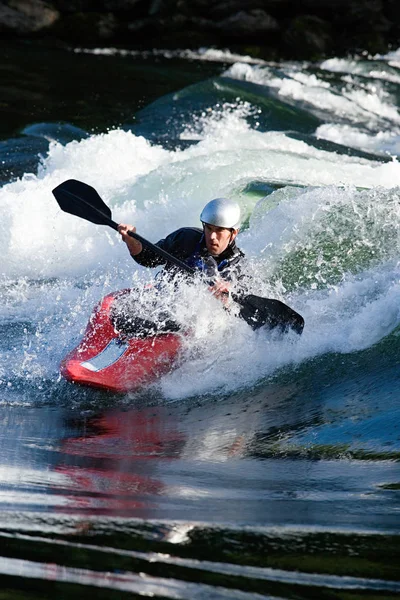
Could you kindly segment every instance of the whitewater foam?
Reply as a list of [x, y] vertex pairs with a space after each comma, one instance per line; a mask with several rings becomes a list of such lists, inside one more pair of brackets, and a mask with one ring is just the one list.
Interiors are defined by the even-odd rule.
[[180, 59], [185, 60], [224, 63], [228, 63], [241, 62], [251, 64], [265, 64], [265, 61], [250, 56], [233, 53], [228, 49], [200, 48], [198, 50], [182, 49], [162, 49], [140, 50], [130, 50], [111, 47], [101, 48], [81, 48], [77, 47], [72, 49], [73, 52], [79, 54], [88, 54], [108, 56], [117, 56], [138, 58], [145, 59], [155, 57], [161, 57], [167, 59]]
[[234, 79], [253, 82], [278, 93], [278, 97], [299, 104], [304, 103], [321, 115], [332, 121], [345, 119], [350, 122], [360, 124], [371, 130], [385, 126], [400, 126], [400, 117], [397, 107], [393, 105], [393, 100], [389, 94], [380, 82], [368, 83], [362, 86], [356, 82], [348, 75], [344, 75], [340, 84], [336, 85], [323, 79], [323, 71], [318, 77], [313, 73], [305, 73], [299, 65], [288, 66], [278, 69], [267, 66], [253, 66], [239, 63], [232, 65], [224, 74]]

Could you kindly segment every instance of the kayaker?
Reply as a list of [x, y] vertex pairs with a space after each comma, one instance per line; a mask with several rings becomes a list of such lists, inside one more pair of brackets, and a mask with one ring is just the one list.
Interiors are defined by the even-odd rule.
[[[241, 214], [239, 205], [234, 201], [224, 198], [217, 198], [207, 203], [203, 209], [200, 216], [203, 228], [183, 227], [171, 233], [164, 239], [159, 240], [156, 245], [178, 258], [190, 266], [209, 275], [213, 281], [212, 292], [217, 298], [226, 299], [230, 284], [241, 278], [241, 266], [244, 256], [243, 252], [236, 246], [235, 239], [239, 231]], [[166, 263], [163, 259], [152, 251], [142, 246], [141, 242], [129, 236], [128, 231], [136, 232], [136, 228], [131, 225], [120, 224], [118, 230], [127, 246], [131, 255], [138, 264], [147, 267], [155, 267]], [[169, 270], [175, 268], [167, 263], [164, 267]]]

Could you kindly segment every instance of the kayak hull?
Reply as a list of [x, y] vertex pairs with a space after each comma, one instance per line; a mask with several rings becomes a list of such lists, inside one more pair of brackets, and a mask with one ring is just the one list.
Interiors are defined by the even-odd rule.
[[60, 373], [66, 380], [79, 384], [103, 389], [115, 392], [127, 392], [136, 390], [155, 381], [159, 377], [172, 369], [177, 363], [178, 356], [181, 349], [181, 335], [175, 332], [158, 334], [146, 337], [128, 337], [115, 330], [110, 315], [112, 304], [118, 297], [129, 292], [129, 289], [105, 297], [94, 310], [91, 316], [82, 340], [62, 361], [60, 367]]

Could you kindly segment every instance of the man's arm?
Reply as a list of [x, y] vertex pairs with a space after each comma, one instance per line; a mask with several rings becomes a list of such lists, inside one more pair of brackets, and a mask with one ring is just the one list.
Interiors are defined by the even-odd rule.
[[[155, 245], [183, 261], [193, 252], [202, 235], [202, 231], [197, 228], [181, 228], [171, 233], [164, 239], [159, 240]], [[127, 245], [130, 253], [134, 260], [139, 264], [146, 267], [154, 267], [164, 265], [166, 261], [152, 250], [145, 247], [139, 242], [129, 236], [128, 231], [136, 232], [136, 228], [130, 225], [121, 224], [118, 228], [123, 240]]]
[[[142, 243], [129, 235], [129, 231], [136, 232], [136, 228], [130, 225], [120, 224], [118, 230], [124, 242], [125, 242], [132, 257], [138, 264], [148, 267], [155, 267], [164, 264], [165, 260], [150, 249], [143, 247]], [[156, 245], [163, 249], [164, 249], [163, 244], [164, 240], [160, 240]]]

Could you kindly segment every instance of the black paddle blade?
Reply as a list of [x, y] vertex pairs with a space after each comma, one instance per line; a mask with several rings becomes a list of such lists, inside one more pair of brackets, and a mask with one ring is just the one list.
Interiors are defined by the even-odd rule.
[[113, 226], [113, 222], [111, 219], [111, 211], [107, 205], [102, 200], [95, 189], [87, 184], [74, 179], [70, 179], [57, 186], [52, 192], [56, 199], [61, 209], [65, 212], [80, 217], [93, 223]]
[[270, 329], [279, 328], [282, 332], [286, 332], [292, 328], [299, 336], [302, 332], [304, 327], [304, 321], [303, 317], [288, 306], [278, 300], [264, 298], [253, 295], [248, 295], [238, 300], [242, 307], [240, 311], [240, 316], [255, 330], [265, 325]]

